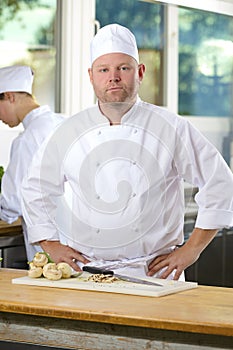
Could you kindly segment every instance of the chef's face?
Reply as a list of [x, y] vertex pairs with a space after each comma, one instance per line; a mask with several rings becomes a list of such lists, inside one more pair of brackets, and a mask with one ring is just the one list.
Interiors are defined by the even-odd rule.
[[4, 93], [4, 97], [2, 94], [2, 98], [4, 99], [0, 99], [0, 120], [4, 123], [8, 125], [10, 127], [14, 127], [18, 125], [19, 125], [20, 121], [17, 116], [15, 112], [14, 95], [15, 94], [8, 92], [10, 93]]
[[93, 86], [96, 95], [99, 101], [103, 103], [114, 102], [126, 102], [131, 103], [135, 102], [138, 93], [139, 87], [144, 75], [145, 67], [143, 64], [138, 64], [134, 58], [128, 55], [121, 53], [112, 53], [103, 55], [96, 59], [89, 71], [90, 80]]

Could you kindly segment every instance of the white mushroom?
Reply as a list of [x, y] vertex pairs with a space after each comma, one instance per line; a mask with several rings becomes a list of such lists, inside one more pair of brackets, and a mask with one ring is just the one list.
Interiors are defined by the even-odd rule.
[[62, 278], [62, 271], [57, 269], [57, 265], [54, 263], [47, 263], [43, 268], [43, 273], [44, 277], [45, 277], [50, 280], [58, 280]]
[[57, 264], [57, 269], [62, 271], [62, 278], [70, 278], [72, 273], [72, 269], [69, 264], [65, 263], [66, 262], [62, 262]]
[[37, 252], [34, 257], [33, 260], [34, 265], [37, 266], [38, 266], [42, 267], [48, 263], [48, 259], [47, 255], [43, 252]]
[[32, 263], [34, 262], [29, 263], [28, 277], [29, 276], [31, 278], [38, 278], [42, 276], [43, 271], [42, 267], [36, 266]]

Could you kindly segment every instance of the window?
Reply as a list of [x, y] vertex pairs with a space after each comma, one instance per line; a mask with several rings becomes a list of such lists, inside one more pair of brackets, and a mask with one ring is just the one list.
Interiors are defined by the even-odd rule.
[[27, 65], [31, 66], [35, 73], [34, 87], [33, 92], [40, 104], [46, 104], [50, 105], [51, 109], [54, 109], [55, 99], [54, 95], [55, 85], [54, 81], [55, 77], [55, 73], [56, 53], [54, 41], [54, 22], [56, 11], [56, 0], [16, 0], [12, 1], [6, 0], [1, 0], [0, 9], [0, 63], [0, 67], [18, 64]]
[[[56, 4], [56, 0], [0, 0], [0, 67], [15, 65], [27, 65], [31, 66], [35, 74], [33, 88], [33, 92], [39, 104], [48, 104], [53, 111], [55, 108], [55, 80], [56, 60], [55, 37], [54, 30], [55, 26]], [[0, 136], [1, 140], [0, 157], [0, 165], [7, 166], [9, 158], [11, 142], [23, 128], [21, 124], [17, 127], [11, 129], [0, 121]]]
[[179, 8], [179, 66], [178, 93], [178, 113], [191, 119], [191, 120], [220, 151], [228, 164], [233, 168], [233, 97], [233, 18], [229, 15], [214, 13], [192, 9]]
[[227, 117], [231, 116], [233, 108], [232, 102], [233, 70], [233, 21], [232, 17], [204, 11], [179, 8], [179, 107], [178, 111], [180, 115], [223, 117]]

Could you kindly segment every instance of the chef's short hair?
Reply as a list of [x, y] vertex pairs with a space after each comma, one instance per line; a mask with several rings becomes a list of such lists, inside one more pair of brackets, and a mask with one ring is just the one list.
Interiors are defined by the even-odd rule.
[[[19, 91], [16, 92], [14, 93], [25, 94], [28, 96], [33, 98], [34, 97], [30, 94], [26, 92], [17, 92]], [[5, 98], [5, 93], [3, 92], [4, 93], [0, 93], [0, 100], [4, 100]]]

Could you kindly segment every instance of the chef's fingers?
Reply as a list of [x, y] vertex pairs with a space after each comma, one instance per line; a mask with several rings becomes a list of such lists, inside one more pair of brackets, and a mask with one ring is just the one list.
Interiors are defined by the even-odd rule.
[[166, 259], [160, 260], [162, 259], [157, 259], [157, 261], [155, 261], [153, 265], [148, 270], [147, 275], [149, 276], [153, 276], [153, 275], [169, 265], [169, 261]]
[[157, 257], [149, 264], [147, 276], [152, 276], [156, 273], [159, 272], [163, 269], [164, 270], [159, 277], [162, 278], [166, 279], [173, 271], [173, 270], [177, 268], [177, 265], [172, 257], [173, 254], [171, 253], [163, 255]]
[[179, 278], [181, 275], [183, 271], [183, 269], [178, 268], [180, 267], [168, 266], [165, 270], [159, 277], [159, 278], [166, 279], [170, 276], [169, 275], [173, 274], [174, 275], [173, 280], [179, 280]]
[[169, 254], [165, 254], [157, 257], [153, 260], [152, 260], [148, 266], [148, 270], [150, 270], [156, 268], [156, 266], [166, 259], [167, 259], [167, 258]]
[[72, 260], [70, 261], [68, 262], [70, 263], [68, 263], [74, 271], [80, 272], [81, 270], [81, 268]]
[[84, 257], [81, 253], [72, 249], [72, 250], [69, 255], [63, 258], [63, 261], [67, 262], [75, 271], [81, 271], [81, 269], [77, 263], [77, 262], [81, 262], [82, 264], [86, 264], [90, 261]]
[[83, 261], [83, 256], [81, 260], [76, 259], [72, 259], [71, 264], [70, 264], [72, 268], [76, 271], [82, 271], [82, 268], [76, 263], [80, 261], [81, 263], [82, 261], [82, 265], [85, 264], [87, 264], [89, 261], [90, 263], [90, 261], [86, 259], [84, 260]]
[[177, 265], [175, 265], [168, 260], [166, 259], [165, 261], [165, 259], [151, 269], [147, 274], [149, 276], [153, 276], [157, 273], [160, 272], [162, 273], [159, 275], [159, 278], [166, 279], [172, 274], [174, 275], [173, 279], [176, 280], [178, 280], [181, 275], [183, 271], [184, 270]]
[[84, 264], [86, 264], [90, 262], [88, 259], [79, 252], [74, 250], [74, 252], [72, 256], [73, 263], [74, 262], [80, 262]]
[[180, 277], [184, 270], [176, 269], [176, 271], [173, 279], [175, 280], [179, 280]]

